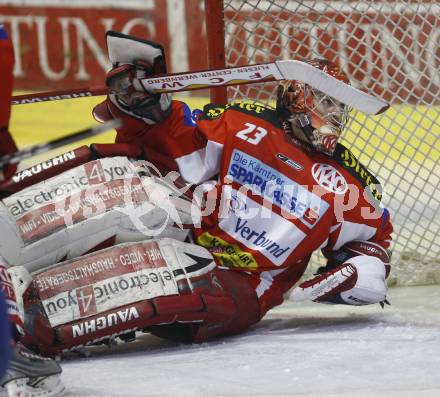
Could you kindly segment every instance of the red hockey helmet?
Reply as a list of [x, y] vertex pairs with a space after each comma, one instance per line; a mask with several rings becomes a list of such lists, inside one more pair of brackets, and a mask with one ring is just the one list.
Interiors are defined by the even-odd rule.
[[[309, 85], [297, 80], [286, 80], [278, 87], [277, 102], [277, 110], [285, 123], [285, 128], [292, 139], [301, 141], [312, 147], [316, 150], [331, 156], [335, 149], [338, 140], [348, 120], [349, 107]], [[349, 85], [349, 80], [345, 73], [335, 64], [329, 61], [322, 59], [318, 59], [310, 62], [315, 67]]]

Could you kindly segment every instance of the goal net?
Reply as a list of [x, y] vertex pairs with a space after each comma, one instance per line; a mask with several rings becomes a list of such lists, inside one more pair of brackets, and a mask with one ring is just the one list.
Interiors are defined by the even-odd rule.
[[[365, 165], [378, 177], [384, 188], [383, 202], [390, 211], [395, 226], [392, 282], [402, 285], [440, 283], [440, 46], [440, 5], [437, 1], [414, 0], [397, 1], [253, 0], [242, 1], [230, 0], [205, 2], [208, 16], [207, 27], [209, 44], [213, 50], [210, 61], [212, 66], [221, 66], [223, 56], [226, 66], [232, 66], [266, 62], [283, 59], [296, 59], [300, 60], [323, 57], [338, 63], [349, 76], [352, 85], [383, 99], [391, 104], [391, 109], [381, 116], [368, 116], [356, 111], [351, 112], [351, 120], [343, 135], [343, 141]], [[268, 83], [227, 88], [227, 101], [249, 99], [271, 104], [274, 99], [276, 84]], [[223, 95], [217, 92], [215, 101]]]

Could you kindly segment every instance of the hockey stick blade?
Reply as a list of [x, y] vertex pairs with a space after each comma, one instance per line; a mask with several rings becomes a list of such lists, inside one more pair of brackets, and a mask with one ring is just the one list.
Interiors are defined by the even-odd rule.
[[305, 62], [290, 60], [285, 61], [275, 61], [282, 74], [284, 79], [289, 80], [297, 80], [302, 81], [345, 104], [361, 111], [366, 114], [377, 115], [383, 113], [389, 108], [389, 104], [384, 101], [373, 96], [343, 82], [331, 76], [317, 68]]
[[[300, 80], [336, 99], [367, 114], [379, 114], [383, 112], [389, 107], [387, 103], [369, 94], [363, 92], [328, 75], [306, 62], [290, 60], [286, 60], [273, 63], [258, 64], [239, 67], [198, 71], [185, 73], [177, 73], [140, 79], [134, 79], [134, 86], [139, 91], [162, 93], [168, 93], [195, 90], [225, 86], [267, 82], [282, 80]], [[12, 98], [12, 104], [23, 104], [98, 95], [102, 95], [108, 92], [105, 87], [96, 87], [92, 89], [72, 90], [69, 95], [67, 91], [55, 91], [37, 94], [23, 95]]]
[[110, 129], [119, 128], [122, 124], [121, 120], [115, 119], [106, 122], [102, 124], [79, 131], [70, 135], [64, 136], [45, 143], [35, 145], [20, 151], [0, 157], [0, 169], [9, 164], [15, 164], [23, 160], [41, 153], [49, 151], [86, 138], [92, 137]]

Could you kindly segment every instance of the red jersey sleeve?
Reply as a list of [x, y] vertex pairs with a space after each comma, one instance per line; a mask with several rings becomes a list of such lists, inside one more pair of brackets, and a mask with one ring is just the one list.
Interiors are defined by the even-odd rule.
[[343, 174], [348, 183], [349, 188], [343, 200], [341, 198], [339, 208], [335, 205], [335, 219], [328, 240], [327, 246], [322, 250], [327, 257], [330, 252], [338, 250], [347, 243], [353, 241], [368, 241], [379, 245], [384, 249], [389, 250], [391, 244], [393, 228], [390, 218], [390, 213], [381, 203], [381, 189], [378, 181], [354, 156], [349, 150], [341, 145], [339, 147], [335, 154], [335, 165], [339, 171]]
[[324, 254], [331, 251], [335, 251], [339, 249], [347, 243], [353, 241], [369, 241], [377, 244], [386, 249], [390, 249], [392, 237], [393, 227], [390, 218], [389, 211], [386, 209], [382, 209], [382, 213], [377, 219], [366, 222], [359, 213], [347, 214], [345, 219], [341, 222], [336, 223], [332, 228], [327, 244], [323, 250]]
[[123, 126], [117, 130], [116, 142], [140, 145], [145, 151], [148, 157], [150, 151], [173, 159], [180, 173], [185, 180], [192, 183], [201, 183], [210, 179], [218, 173], [225, 135], [226, 128], [222, 118], [208, 123], [203, 119], [199, 120], [200, 111], [192, 111], [184, 102], [172, 101], [172, 111], [169, 117], [161, 123], [150, 125], [123, 113], [107, 99], [106, 103], [107, 109], [112, 118], [123, 118]]

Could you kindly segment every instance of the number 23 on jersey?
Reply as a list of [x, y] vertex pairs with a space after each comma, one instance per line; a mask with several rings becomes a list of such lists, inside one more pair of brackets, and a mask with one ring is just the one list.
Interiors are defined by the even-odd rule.
[[265, 128], [249, 123], [245, 123], [246, 128], [237, 132], [236, 135], [237, 137], [246, 141], [251, 144], [256, 145], [266, 136], [268, 132]]

